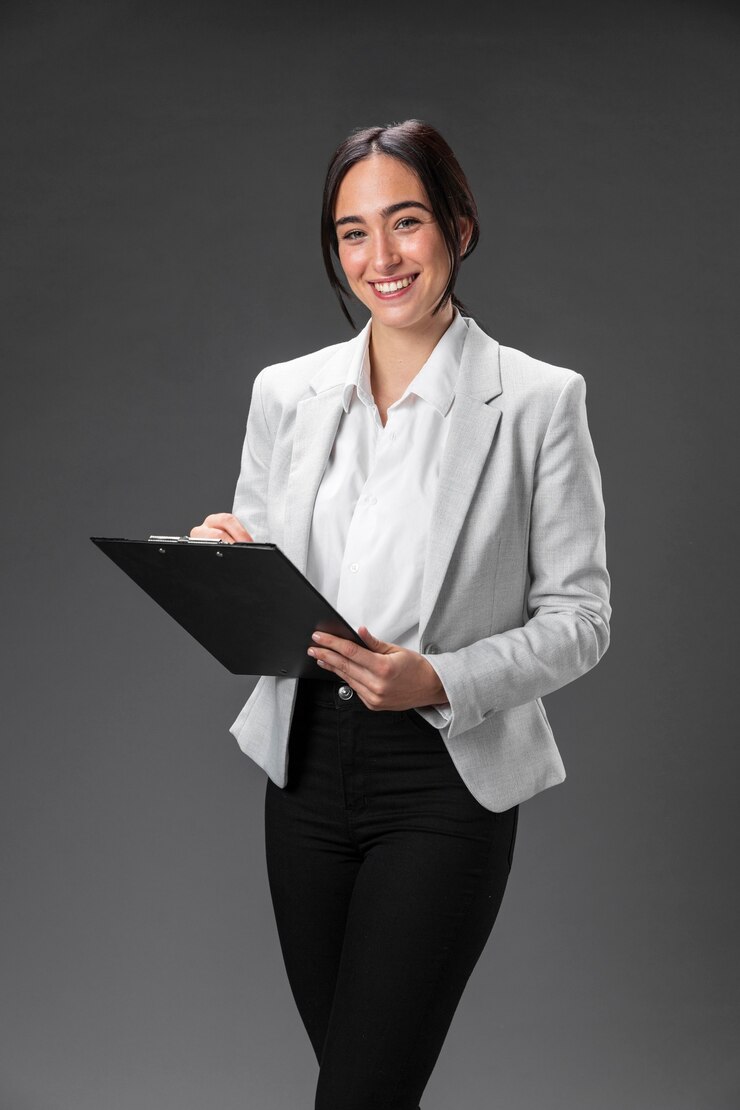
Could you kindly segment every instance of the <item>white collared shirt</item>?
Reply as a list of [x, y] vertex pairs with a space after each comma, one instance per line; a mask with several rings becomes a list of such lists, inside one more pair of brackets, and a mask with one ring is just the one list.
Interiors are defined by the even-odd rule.
[[343, 391], [343, 412], [315, 502], [308, 551], [307, 577], [356, 630], [362, 623], [378, 638], [418, 652], [421, 588], [430, 518], [437, 491], [438, 478], [467, 328], [466, 320], [456, 311], [453, 321], [402, 396], [389, 407], [384, 428], [371, 391], [369, 352], [370, 323], [366, 327], [347, 374]]

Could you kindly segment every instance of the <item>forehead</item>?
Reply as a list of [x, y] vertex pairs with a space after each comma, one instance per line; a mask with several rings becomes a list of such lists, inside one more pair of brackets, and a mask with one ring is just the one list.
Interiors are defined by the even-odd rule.
[[410, 167], [398, 159], [384, 154], [374, 154], [354, 164], [343, 178], [337, 193], [334, 216], [338, 219], [346, 215], [366, 215], [403, 200], [417, 200], [429, 206], [429, 200], [421, 181]]

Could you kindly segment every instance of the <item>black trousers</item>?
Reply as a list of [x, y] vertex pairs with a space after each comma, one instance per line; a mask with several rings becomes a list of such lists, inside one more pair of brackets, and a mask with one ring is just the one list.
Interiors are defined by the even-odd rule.
[[291, 988], [320, 1066], [314, 1110], [417, 1110], [467, 981], [491, 932], [506, 887], [515, 841], [519, 807], [495, 814], [476, 801], [461, 779], [438, 732], [413, 712], [371, 711], [337, 681], [300, 681], [289, 744], [289, 778], [283, 790], [268, 780], [265, 817], [268, 875], [282, 951]]

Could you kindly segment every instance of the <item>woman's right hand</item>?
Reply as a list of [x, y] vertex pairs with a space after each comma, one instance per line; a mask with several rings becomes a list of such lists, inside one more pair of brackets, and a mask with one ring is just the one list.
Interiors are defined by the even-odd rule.
[[217, 513], [208, 515], [201, 524], [192, 528], [189, 534], [191, 538], [208, 538], [219, 539], [229, 543], [240, 542], [253, 542], [252, 537], [234, 515], [229, 513]]

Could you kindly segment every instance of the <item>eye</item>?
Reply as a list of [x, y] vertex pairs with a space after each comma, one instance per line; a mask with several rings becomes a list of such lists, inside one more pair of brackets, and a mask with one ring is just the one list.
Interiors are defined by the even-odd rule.
[[420, 222], [417, 218], [409, 216], [400, 219], [396, 225], [398, 229], [402, 230], [410, 228], [415, 225], [419, 224]]
[[342, 236], [343, 240], [348, 241], [356, 241], [364, 236], [364, 232], [358, 229], [353, 230], [349, 231]]

